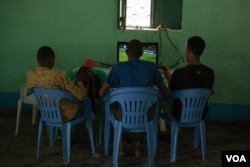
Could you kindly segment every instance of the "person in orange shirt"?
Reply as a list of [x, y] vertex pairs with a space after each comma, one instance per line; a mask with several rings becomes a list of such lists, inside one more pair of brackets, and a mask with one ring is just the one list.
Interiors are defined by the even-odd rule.
[[[60, 89], [65, 90], [71, 93], [75, 96], [80, 99], [85, 98], [87, 95], [87, 90], [83, 83], [81, 81], [77, 81], [76, 84], [75, 84], [67, 78], [67, 77], [62, 71], [58, 70], [52, 69], [54, 65], [55, 61], [55, 54], [53, 50], [53, 49], [48, 46], [44, 46], [40, 47], [37, 53], [37, 59], [38, 65], [37, 69], [27, 71], [27, 78], [26, 83], [28, 88], [39, 87], [57, 88]], [[82, 115], [83, 115], [84, 111], [83, 103], [78, 103], [70, 101], [65, 99], [60, 102], [61, 111], [62, 117], [63, 122], [69, 121]]]

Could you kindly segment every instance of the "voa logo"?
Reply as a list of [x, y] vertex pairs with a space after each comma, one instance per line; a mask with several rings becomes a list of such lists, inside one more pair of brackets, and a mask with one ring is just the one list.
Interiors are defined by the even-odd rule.
[[246, 159], [244, 155], [226, 155], [227, 162], [247, 162]]

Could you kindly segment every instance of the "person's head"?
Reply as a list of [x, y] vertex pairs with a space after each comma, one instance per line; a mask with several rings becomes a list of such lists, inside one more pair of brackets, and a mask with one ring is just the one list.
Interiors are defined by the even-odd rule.
[[51, 48], [47, 46], [43, 46], [41, 47], [40, 47], [37, 53], [37, 61], [40, 67], [47, 67], [52, 68], [54, 64], [55, 58], [55, 54], [52, 48]]
[[135, 39], [131, 40], [127, 45], [127, 49], [126, 52], [128, 56], [128, 58], [129, 60], [134, 59], [139, 59], [143, 52], [143, 48], [142, 44], [139, 40]]
[[189, 38], [187, 42], [186, 49], [186, 53], [187, 61], [189, 62], [191, 58], [194, 59], [199, 60], [200, 56], [201, 56], [205, 48], [205, 42], [201, 37], [197, 36], [193, 36]]

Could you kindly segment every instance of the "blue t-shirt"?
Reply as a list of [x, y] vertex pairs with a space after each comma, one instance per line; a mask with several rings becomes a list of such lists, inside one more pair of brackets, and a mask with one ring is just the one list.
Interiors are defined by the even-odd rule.
[[160, 84], [164, 82], [164, 80], [155, 64], [151, 62], [140, 60], [129, 60], [131, 61], [121, 62], [116, 64], [112, 69], [107, 79], [107, 82], [112, 86], [116, 85], [120, 87], [128, 87], [132, 86], [145, 87], [152, 87], [156, 85]]

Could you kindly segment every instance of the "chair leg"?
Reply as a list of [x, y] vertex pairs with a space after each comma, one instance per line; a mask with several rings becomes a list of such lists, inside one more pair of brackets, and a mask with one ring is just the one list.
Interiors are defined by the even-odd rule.
[[56, 132], [55, 134], [56, 130], [57, 127], [48, 126], [49, 131], [49, 135], [50, 145], [52, 148], [55, 144], [55, 136]]
[[71, 145], [71, 128], [69, 124], [65, 123], [64, 125], [63, 123], [62, 130], [62, 140], [63, 154], [64, 164], [68, 164], [70, 163], [70, 159]]
[[151, 122], [152, 123], [148, 123], [147, 132], [147, 140], [148, 154], [149, 164], [150, 166], [154, 164], [154, 157], [156, 152], [157, 142], [157, 137], [156, 137], [153, 135], [151, 135], [155, 133], [153, 132], [155, 129], [153, 123]]
[[17, 136], [19, 129], [20, 119], [21, 115], [22, 103], [20, 99], [19, 98], [18, 103], [17, 115], [16, 124], [15, 135]]
[[38, 109], [36, 105], [33, 105], [32, 114], [32, 125], [35, 125], [37, 120], [38, 114]]
[[54, 140], [56, 141], [57, 140], [59, 136], [58, 137], [59, 132], [59, 128], [57, 126], [55, 129], [55, 136]]
[[37, 160], [39, 158], [40, 154], [40, 150], [42, 142], [44, 126], [45, 126], [43, 121], [41, 120], [40, 119], [38, 130], [38, 135], [37, 150]]
[[200, 126], [196, 126], [195, 128], [194, 126], [194, 148], [198, 148], [199, 144], [200, 136]]
[[206, 154], [206, 135], [205, 124], [203, 120], [200, 124], [200, 132], [201, 144], [202, 158], [204, 161]]
[[107, 157], [108, 153], [110, 140], [110, 127], [111, 129], [110, 125], [111, 127], [111, 122], [110, 121], [107, 117], [106, 115], [105, 118], [105, 126], [104, 141], [104, 152]]
[[104, 116], [103, 112], [99, 112], [99, 114], [98, 112], [95, 119], [96, 131], [96, 144], [99, 145], [102, 143], [102, 139], [104, 128], [103, 129], [104, 121]]
[[173, 124], [171, 126], [171, 141], [170, 146], [171, 144], [170, 148], [171, 146], [170, 151], [170, 162], [174, 162], [176, 161], [177, 147], [179, 132], [179, 127], [177, 125]]
[[93, 126], [92, 119], [91, 117], [88, 121], [87, 119], [87, 124], [89, 135], [89, 137], [91, 145], [92, 154], [94, 155], [95, 153], [94, 139], [93, 134]]
[[113, 166], [118, 166], [118, 160], [119, 150], [120, 140], [121, 142], [122, 127], [121, 123], [117, 121], [115, 121], [114, 126], [115, 127], [114, 130], [114, 136], [113, 151]]
[[157, 149], [157, 145], [158, 141], [157, 142], [158, 138], [158, 130], [154, 130], [157, 132], [152, 134], [154, 134], [153, 139], [152, 139], [154, 144], [153, 149], [153, 155], [156, 156]]

